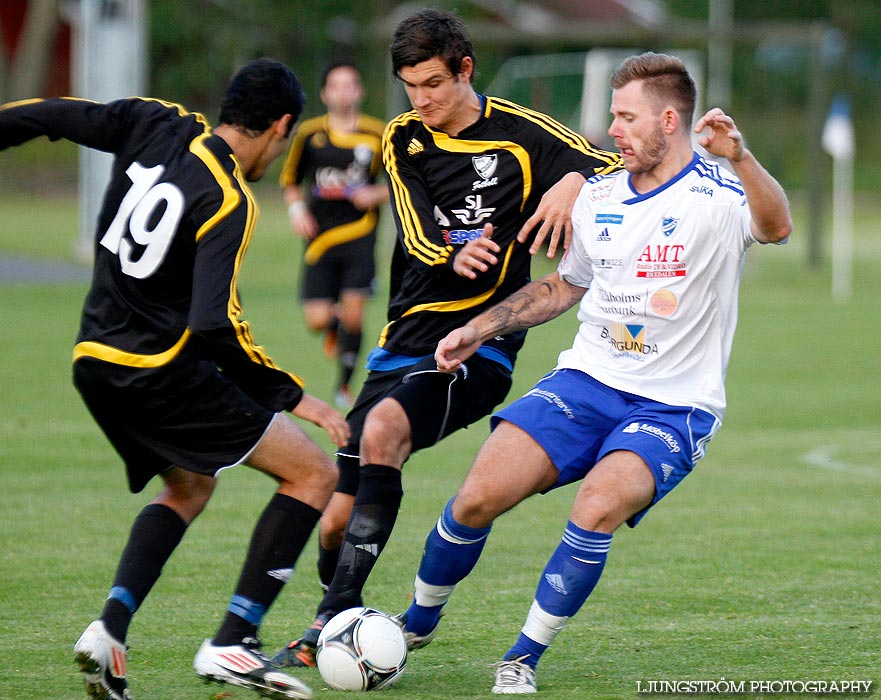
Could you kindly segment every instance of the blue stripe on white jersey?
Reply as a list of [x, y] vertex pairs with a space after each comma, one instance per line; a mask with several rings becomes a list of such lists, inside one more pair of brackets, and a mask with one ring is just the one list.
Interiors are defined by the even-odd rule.
[[592, 176], [588, 178], [586, 182], [591, 184], [599, 182], [605, 179], [609, 179], [613, 177], [621, 171], [614, 171], [610, 173], [603, 173]]
[[689, 174], [700, 160], [700, 156], [695, 152], [692, 159], [689, 164], [685, 167], [676, 175], [669, 180], [653, 190], [643, 193], [638, 192], [632, 185], [632, 174], [628, 178], [628, 185], [635, 196], [622, 201], [622, 204], [631, 205], [650, 199], [656, 196], [660, 193], [672, 187]]
[[739, 180], [728, 177], [724, 174], [717, 163], [699, 157], [694, 160], [694, 169], [698, 174], [711, 180], [721, 187], [729, 188], [743, 197], [744, 191]]

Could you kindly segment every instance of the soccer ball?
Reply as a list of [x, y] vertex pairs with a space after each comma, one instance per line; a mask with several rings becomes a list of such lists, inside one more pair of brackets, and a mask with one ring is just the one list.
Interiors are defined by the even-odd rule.
[[339, 613], [326, 623], [317, 641], [316, 663], [322, 677], [326, 683], [334, 689], [359, 691], [378, 690], [393, 685], [403, 672], [407, 655], [407, 646], [401, 626], [385, 613], [368, 607], [356, 607]]

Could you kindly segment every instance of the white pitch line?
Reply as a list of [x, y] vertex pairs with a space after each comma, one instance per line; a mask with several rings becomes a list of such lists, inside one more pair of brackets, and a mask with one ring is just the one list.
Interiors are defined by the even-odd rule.
[[[830, 471], [841, 473], [854, 474], [876, 478], [881, 478], [881, 466], [872, 466], [852, 463], [836, 457], [836, 453], [846, 448], [839, 444], [831, 444], [816, 448], [802, 455], [801, 460], [810, 465]], [[881, 462], [881, 448], [877, 452], [879, 460]]]

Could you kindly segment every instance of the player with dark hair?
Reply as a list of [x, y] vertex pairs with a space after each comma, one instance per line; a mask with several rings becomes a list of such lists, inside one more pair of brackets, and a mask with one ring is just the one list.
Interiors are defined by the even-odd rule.
[[324, 402], [303, 392], [301, 379], [278, 368], [254, 340], [243, 316], [236, 284], [245, 252], [254, 231], [258, 211], [247, 181], [259, 181], [272, 161], [284, 152], [305, 100], [298, 79], [285, 65], [266, 58], [248, 63], [233, 77], [220, 110], [220, 125], [213, 131], [204, 117], [171, 103], [134, 97], [105, 104], [70, 98], [25, 101], [0, 107], [0, 150], [43, 135], [53, 140], [62, 138], [115, 155], [112, 173], [97, 224], [92, 283], [85, 302], [74, 357], [73, 379], [87, 406], [125, 463], [130, 491], [138, 493], [158, 474], [165, 487], [136, 517], [101, 616], [89, 625], [74, 646], [75, 660], [85, 675], [87, 695], [100, 700], [127, 700], [126, 641], [130, 623], [191, 523], [206, 507], [220, 470], [243, 463], [271, 476], [279, 486], [258, 520], [235, 592], [217, 634], [204, 642], [194, 661], [196, 672], [205, 678], [251, 688], [272, 698], [309, 698], [312, 692], [301, 682], [277, 670], [259, 650], [258, 627], [286, 580], [329, 499], [338, 474], [331, 460], [283, 411], [322, 426], [336, 444], [345, 444], [349, 431], [343, 417]]
[[[278, 664], [313, 664], [315, 644], [321, 627], [334, 613], [359, 604], [365, 582], [392, 533], [403, 493], [402, 468], [409, 456], [488, 415], [510, 390], [512, 369], [526, 333], [515, 332], [492, 338], [458, 373], [438, 373], [432, 354], [438, 341], [456, 327], [529, 282], [531, 255], [550, 232], [550, 255], [565, 232], [577, 186], [563, 204], [548, 209], [544, 196], [567, 172], [584, 171], [590, 176], [620, 168], [618, 156], [592, 146], [586, 139], [546, 115], [503, 100], [478, 94], [472, 84], [476, 60], [466, 28], [457, 15], [429, 8], [402, 20], [394, 35], [391, 52], [394, 74], [402, 82], [414, 109], [391, 120], [383, 139], [383, 158], [391, 186], [392, 208], [398, 235], [392, 261], [388, 321], [367, 361], [368, 376], [347, 419], [353, 431], [350, 443], [337, 454], [341, 481], [319, 525], [323, 543], [342, 543], [339, 548], [321, 550], [318, 572], [328, 586], [311, 628], [273, 658]], [[534, 238], [528, 234], [539, 221], [543, 222]], [[572, 176], [582, 185], [585, 175]]]
[[320, 98], [328, 110], [325, 114], [306, 120], [298, 126], [280, 178], [293, 232], [306, 241], [300, 292], [306, 325], [311, 331], [324, 333], [325, 354], [337, 360], [340, 369], [334, 398], [340, 407], [350, 408], [353, 400], [349, 387], [361, 351], [363, 318], [366, 301], [372, 296], [375, 271], [374, 252], [380, 205], [388, 200], [388, 188], [376, 180], [382, 169], [381, 140], [384, 122], [359, 112], [364, 93], [358, 68], [348, 61], [335, 61], [324, 68]]
[[572, 241], [555, 272], [529, 285], [452, 332], [439, 343], [435, 356], [438, 370], [457, 374], [481, 346], [503, 334], [521, 331], [557, 317], [578, 302], [580, 326], [572, 347], [561, 353], [556, 366], [533, 389], [492, 417], [493, 428], [464, 481], [428, 536], [416, 579], [414, 602], [401, 617], [410, 649], [426, 646], [436, 634], [441, 613], [456, 585], [475, 567], [495, 519], [531, 495], [581, 481], [562, 538], [546, 565], [520, 635], [497, 666], [494, 694], [536, 693], [535, 668], [544, 652], [593, 591], [605, 567], [614, 532], [625, 522], [632, 527], [692, 471], [721, 424], [726, 408], [724, 381], [737, 319], [738, 290], [744, 257], [752, 244], [785, 242], [792, 226], [785, 192], [748, 150], [731, 117], [714, 107], [698, 120], [699, 143], [712, 155], [728, 159], [734, 173], [695, 153], [690, 139], [696, 88], [681, 59], [649, 52], [626, 60], [612, 78], [611, 135], [621, 152], [626, 170], [589, 179], [574, 204]]

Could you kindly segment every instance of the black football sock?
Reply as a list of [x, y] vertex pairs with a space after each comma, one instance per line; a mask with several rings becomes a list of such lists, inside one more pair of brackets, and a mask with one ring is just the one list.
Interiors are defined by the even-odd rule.
[[341, 325], [339, 329], [338, 338], [338, 354], [340, 370], [340, 386], [348, 386], [355, 371], [362, 343], [362, 334], [360, 330], [353, 332], [346, 329]]
[[319, 579], [322, 586], [326, 591], [329, 587], [333, 578], [339, 558], [340, 551], [340, 547], [326, 548], [319, 543], [319, 554], [317, 564]]
[[319, 519], [320, 511], [296, 499], [276, 493], [265, 508], [255, 527], [240, 578], [223, 622], [214, 640], [214, 645], [223, 646], [238, 644], [246, 637], [256, 636], [257, 630], [263, 618], [293, 571], [293, 567]]
[[147, 504], [133, 522], [128, 541], [120, 559], [112, 586], [100, 618], [111, 635], [121, 642], [125, 641], [132, 617], [157, 581], [165, 564], [185, 534], [188, 525], [174, 510], [162, 504]]
[[360, 604], [363, 587], [380, 554], [390, 538], [398, 513], [403, 494], [400, 470], [387, 466], [370, 464], [361, 467], [359, 485], [352, 512], [348, 522], [337, 567], [330, 587], [318, 609], [319, 614], [331, 612], [335, 613]]

